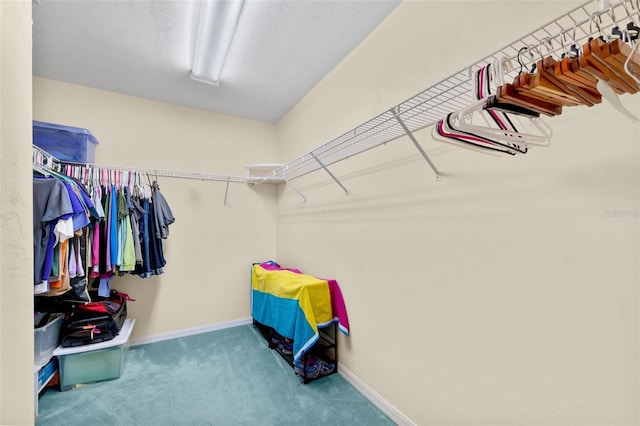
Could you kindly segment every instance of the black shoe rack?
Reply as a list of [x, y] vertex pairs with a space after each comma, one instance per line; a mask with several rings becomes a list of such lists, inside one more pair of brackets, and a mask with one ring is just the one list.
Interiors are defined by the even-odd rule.
[[[319, 339], [309, 350], [302, 355], [301, 360], [305, 367], [309, 357], [316, 357], [327, 362], [333, 362], [335, 366], [331, 372], [327, 374], [320, 375], [316, 377], [306, 377], [306, 368], [303, 368], [300, 377], [304, 384], [310, 383], [310, 382], [337, 372], [338, 366], [337, 335], [337, 327], [334, 321], [329, 326], [319, 329]], [[273, 328], [259, 322], [254, 319], [253, 324], [260, 332], [267, 342], [269, 348], [276, 351], [291, 367], [295, 369], [293, 353], [287, 353], [273, 341], [283, 339]]]

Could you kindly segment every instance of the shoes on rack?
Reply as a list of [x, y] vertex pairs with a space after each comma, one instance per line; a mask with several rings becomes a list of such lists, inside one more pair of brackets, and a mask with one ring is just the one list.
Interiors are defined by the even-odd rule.
[[278, 348], [282, 354], [289, 355], [293, 354], [293, 340], [282, 336], [274, 331], [270, 337], [270, 348]]
[[319, 371], [319, 375], [322, 376], [328, 375], [334, 372], [336, 368], [336, 366], [335, 362], [330, 362], [320, 359]]
[[304, 360], [299, 360], [295, 363], [294, 370], [295, 374], [303, 378], [308, 379], [313, 379], [318, 377], [319, 373], [319, 364], [318, 359], [314, 357], [309, 356]]
[[329, 362], [317, 357], [308, 354], [304, 363], [304, 369], [303, 366], [303, 361], [297, 361], [294, 367], [295, 374], [306, 379], [314, 379], [320, 376], [324, 376], [333, 373], [336, 367], [335, 362]]
[[293, 340], [286, 338], [283, 339], [283, 340], [279, 342], [277, 346], [283, 354], [290, 355], [293, 353]]

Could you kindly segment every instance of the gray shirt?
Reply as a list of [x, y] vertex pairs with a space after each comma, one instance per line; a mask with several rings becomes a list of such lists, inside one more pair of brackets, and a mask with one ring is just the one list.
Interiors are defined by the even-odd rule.
[[40, 284], [43, 280], [43, 273], [42, 269], [45, 263], [51, 232], [51, 224], [56, 222], [59, 217], [72, 214], [73, 211], [68, 192], [64, 184], [56, 178], [33, 177], [33, 227], [34, 249], [34, 284]]

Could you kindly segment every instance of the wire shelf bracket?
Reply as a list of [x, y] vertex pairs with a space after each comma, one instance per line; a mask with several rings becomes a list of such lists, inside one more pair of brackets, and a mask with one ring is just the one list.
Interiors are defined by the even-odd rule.
[[282, 179], [283, 179], [288, 186], [302, 198], [305, 203], [307, 202], [307, 199], [302, 192], [287, 179], [283, 177]]
[[348, 194], [348, 190], [346, 188], [335, 176], [313, 153], [312, 152], [310, 154], [318, 163], [329, 175], [340, 187], [344, 190], [345, 194]]
[[436, 175], [436, 181], [440, 181], [440, 173], [437, 168], [426, 153], [415, 137], [412, 132], [401, 119], [399, 113], [399, 107], [395, 108], [397, 109], [392, 109], [391, 111], [409, 138], [414, 144], [420, 153]]

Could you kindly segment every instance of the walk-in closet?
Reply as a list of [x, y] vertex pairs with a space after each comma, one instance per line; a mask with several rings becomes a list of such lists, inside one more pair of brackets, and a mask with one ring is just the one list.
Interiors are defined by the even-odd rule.
[[[545, 1], [344, 0], [334, 1], [79, 1], [0, 2], [0, 393], [0, 424], [140, 424], [621, 425], [640, 425], [640, 3], [635, 0]], [[33, 315], [44, 297], [53, 296], [44, 245], [34, 252], [31, 226], [34, 207], [34, 179], [58, 179], [57, 188], [74, 190], [89, 216], [73, 224], [72, 209], [57, 215], [70, 226], [67, 248], [56, 255], [70, 258], [76, 291], [83, 273], [102, 299], [114, 289], [126, 300], [126, 322], [120, 336], [107, 336], [84, 349], [56, 347], [45, 359], [34, 359]], [[208, 7], [241, 8], [221, 75], [205, 75], [196, 60], [198, 28]], [[36, 124], [91, 132], [91, 155], [77, 162], [33, 142]], [[52, 359], [77, 375], [39, 388], [38, 373]], [[122, 252], [105, 252], [99, 230], [112, 212]], [[125, 242], [141, 229], [136, 210], [153, 239], [139, 254]], [[70, 317], [57, 311], [52, 317], [65, 327]], [[107, 25], [107, 10], [123, 18]], [[241, 54], [251, 59], [246, 70], [239, 67]], [[74, 355], [84, 357], [80, 368], [70, 365]], [[125, 34], [138, 40], [124, 49]], [[68, 49], [84, 52], [86, 63]], [[94, 49], [93, 36], [106, 40]], [[91, 217], [92, 200], [101, 202]], [[116, 364], [105, 366], [106, 352]]]

